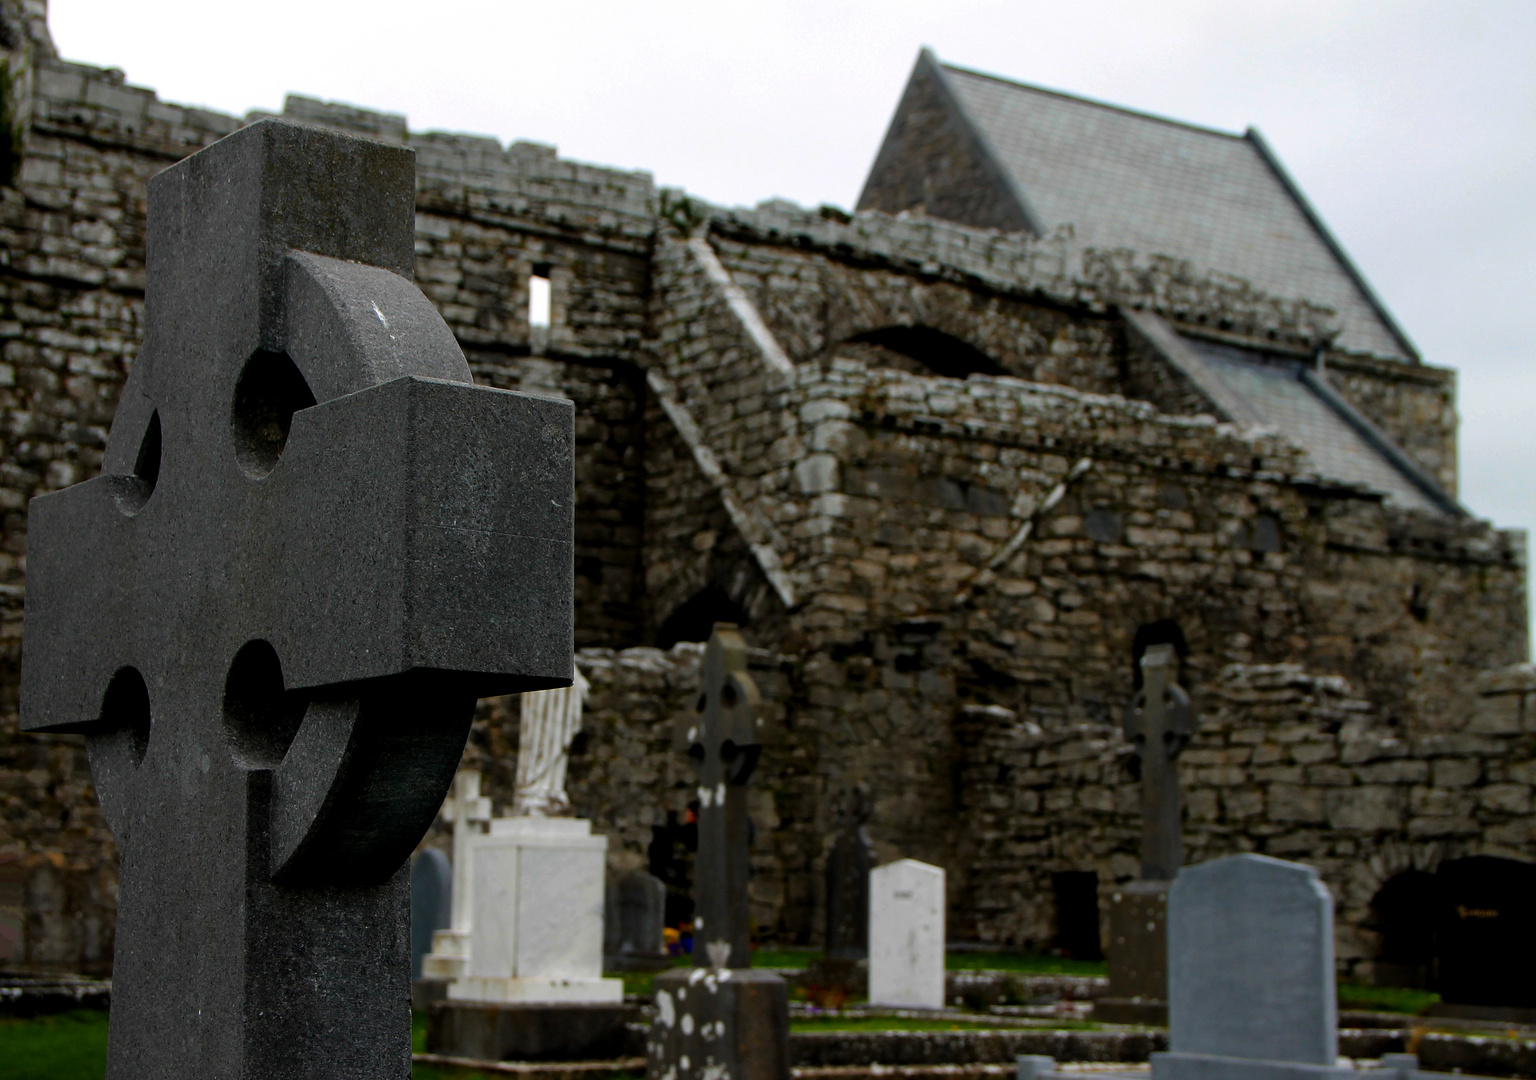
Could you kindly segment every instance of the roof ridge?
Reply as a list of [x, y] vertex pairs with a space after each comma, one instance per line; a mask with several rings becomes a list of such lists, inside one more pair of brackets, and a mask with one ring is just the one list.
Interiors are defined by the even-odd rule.
[[1245, 135], [1177, 119], [1063, 91], [1023, 82], [945, 62], [939, 60], [938, 65], [947, 71], [1000, 83], [1016, 89], [1025, 90], [1075, 102], [1200, 133], [1237, 141], [1245, 141]]

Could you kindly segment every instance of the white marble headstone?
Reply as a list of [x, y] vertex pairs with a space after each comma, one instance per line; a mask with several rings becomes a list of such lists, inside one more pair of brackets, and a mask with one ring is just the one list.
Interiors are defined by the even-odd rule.
[[938, 867], [907, 858], [878, 868], [870, 873], [869, 962], [869, 1000], [872, 1005], [938, 1009], [944, 1007], [945, 921], [945, 871]]
[[472, 846], [472, 920], [467, 974], [448, 985], [450, 1000], [549, 1002], [621, 1001], [622, 981], [602, 978], [603, 911], [606, 838], [590, 833], [590, 823], [581, 819], [516, 817], [493, 819], [488, 834], [474, 838]]

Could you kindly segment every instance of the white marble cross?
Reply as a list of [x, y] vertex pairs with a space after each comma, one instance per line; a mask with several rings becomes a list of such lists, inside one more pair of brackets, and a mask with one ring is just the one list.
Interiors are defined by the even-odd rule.
[[442, 818], [453, 825], [452, 885], [449, 928], [435, 932], [431, 952], [423, 960], [423, 973], [426, 977], [443, 979], [461, 977], [467, 964], [468, 943], [473, 913], [471, 837], [483, 834], [492, 817], [492, 800], [480, 794], [481, 774], [476, 770], [460, 769], [441, 811]]

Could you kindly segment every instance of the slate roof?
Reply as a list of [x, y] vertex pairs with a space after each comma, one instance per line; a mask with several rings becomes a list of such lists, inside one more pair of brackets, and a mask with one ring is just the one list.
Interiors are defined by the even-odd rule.
[[1344, 326], [1337, 344], [1346, 349], [1417, 362], [1416, 352], [1283, 171], [1254, 129], [1242, 136], [1193, 126], [941, 64], [925, 50], [918, 62], [931, 64], [987, 152], [1010, 179], [1026, 216], [1041, 234], [1069, 223], [1083, 244], [1187, 259], [1203, 270], [1230, 273], [1274, 296], [1304, 299], [1336, 309]]
[[1303, 379], [1304, 364], [1294, 360], [1265, 357], [1243, 349], [1192, 338], [1183, 339], [1230, 389], [1239, 395], [1264, 422], [1280, 430], [1306, 451], [1320, 476], [1359, 485], [1384, 494], [1389, 502], [1407, 508], [1443, 514], [1445, 507], [1430, 499], [1423, 489]]

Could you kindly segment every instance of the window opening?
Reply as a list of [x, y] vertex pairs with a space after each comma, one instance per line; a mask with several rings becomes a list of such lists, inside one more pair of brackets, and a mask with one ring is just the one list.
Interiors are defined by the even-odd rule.
[[550, 324], [551, 300], [551, 285], [548, 267], [537, 267], [529, 282], [529, 307], [528, 316], [530, 326], [536, 328], [547, 328]]

